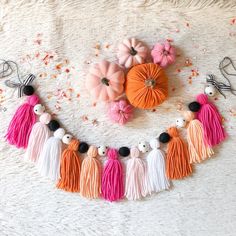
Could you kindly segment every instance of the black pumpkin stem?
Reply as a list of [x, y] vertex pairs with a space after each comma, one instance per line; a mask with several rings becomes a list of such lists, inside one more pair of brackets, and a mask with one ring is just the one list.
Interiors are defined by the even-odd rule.
[[105, 86], [109, 86], [109, 80], [108, 79], [104, 77], [104, 78], [101, 79], [102, 84], [107, 85]]
[[130, 53], [133, 57], [134, 56], [138, 53], [137, 52], [134, 48], [135, 47], [131, 47]]

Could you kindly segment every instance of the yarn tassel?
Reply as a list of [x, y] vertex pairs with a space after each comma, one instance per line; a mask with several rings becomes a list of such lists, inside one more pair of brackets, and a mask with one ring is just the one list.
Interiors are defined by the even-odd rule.
[[150, 185], [150, 190], [153, 192], [158, 192], [169, 189], [170, 187], [170, 183], [166, 175], [165, 156], [164, 152], [163, 151], [158, 148], [160, 148], [160, 144], [158, 140], [154, 138], [150, 142], [150, 146], [152, 149], [149, 153], [147, 157], [148, 176]]
[[59, 128], [54, 132], [54, 136], [50, 137], [46, 142], [40, 155], [38, 161], [37, 166], [39, 173], [43, 176], [49, 177], [51, 180], [56, 181], [59, 179], [60, 175], [60, 161], [62, 149], [62, 142], [61, 140], [65, 134], [65, 130], [61, 128]]
[[118, 159], [118, 153], [116, 149], [109, 149], [107, 153], [108, 157], [108, 160], [103, 171], [102, 182], [102, 194], [103, 198], [109, 201], [116, 201], [123, 198], [124, 194], [123, 170], [123, 168], [121, 163]]
[[40, 154], [46, 141], [50, 136], [50, 131], [47, 125], [50, 121], [51, 119], [51, 115], [47, 113], [43, 113], [40, 117], [38, 122], [34, 124], [32, 130], [30, 134], [27, 148], [25, 156], [25, 160], [28, 161], [37, 162]]
[[207, 144], [211, 147], [212, 147], [220, 143], [226, 138], [226, 134], [222, 125], [222, 118], [219, 113], [216, 107], [213, 103], [209, 102], [208, 99], [207, 95], [203, 94], [199, 94], [197, 97], [197, 101], [201, 104], [201, 107], [197, 114], [197, 119], [202, 123], [204, 130], [204, 139]]
[[128, 160], [127, 165], [126, 175], [125, 196], [126, 196], [128, 200], [137, 200], [150, 194], [148, 180], [146, 163], [140, 158], [139, 157], [140, 153], [138, 149], [139, 148], [134, 147], [132, 148], [131, 149], [131, 154], [130, 152], [131, 158]]
[[27, 101], [18, 108], [13, 117], [9, 125], [7, 132], [6, 136], [5, 134], [6, 140], [10, 143], [8, 144], [14, 145], [18, 148], [26, 148], [28, 144], [29, 135], [30, 135], [32, 128], [32, 127], [36, 121], [36, 115], [33, 110], [34, 106], [39, 103], [39, 99], [37, 95], [32, 95], [28, 97], [27, 96]]
[[79, 141], [77, 140], [72, 140], [68, 146], [63, 152], [60, 165], [60, 180], [58, 181], [57, 188], [63, 189], [63, 190], [71, 192], [79, 192], [80, 190], [80, 159], [78, 153]]
[[99, 160], [97, 159], [98, 153], [98, 149], [94, 146], [90, 146], [88, 151], [87, 153], [87, 157], [83, 160], [81, 169], [80, 184], [80, 192], [81, 196], [92, 199], [95, 198], [99, 198], [101, 194], [101, 164]]
[[195, 117], [194, 113], [190, 111], [186, 111], [184, 114], [185, 117], [188, 122], [187, 131], [187, 135], [188, 147], [190, 159], [190, 163], [199, 163], [206, 159], [211, 157], [214, 154], [213, 149], [208, 146], [209, 145], [204, 142], [204, 132], [202, 123], [198, 120], [193, 118]]
[[176, 127], [172, 127], [168, 129], [169, 136], [170, 135], [171, 136], [171, 140], [169, 142], [167, 146], [166, 172], [167, 176], [170, 179], [181, 179], [191, 174], [192, 172], [192, 168], [190, 162], [187, 144], [184, 141], [179, 135], [178, 131]]

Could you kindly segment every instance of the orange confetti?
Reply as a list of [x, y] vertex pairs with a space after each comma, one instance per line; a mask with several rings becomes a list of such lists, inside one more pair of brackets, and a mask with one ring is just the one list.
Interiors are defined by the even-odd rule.
[[87, 115], [84, 115], [81, 117], [83, 121], [88, 121], [88, 119]]
[[230, 24], [233, 25], [236, 23], [236, 18], [232, 18], [230, 21]]

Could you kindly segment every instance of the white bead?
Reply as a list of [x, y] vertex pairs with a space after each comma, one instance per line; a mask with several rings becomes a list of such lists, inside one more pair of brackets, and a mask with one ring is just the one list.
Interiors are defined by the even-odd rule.
[[36, 104], [34, 107], [34, 113], [37, 115], [42, 115], [45, 111], [45, 107], [41, 104]]
[[54, 137], [61, 139], [62, 139], [65, 134], [65, 130], [62, 128], [57, 129], [54, 133]]
[[186, 125], [186, 119], [182, 117], [180, 117], [176, 119], [176, 127], [180, 128], [184, 128]]
[[149, 144], [152, 149], [156, 149], [160, 148], [160, 143], [158, 139], [156, 138], [154, 138], [150, 140]]
[[68, 143], [69, 145], [71, 141], [73, 137], [73, 136], [69, 134], [65, 134], [62, 139], [62, 141], [63, 143], [68, 145]]
[[138, 145], [138, 148], [140, 152], [145, 153], [149, 151], [149, 144], [145, 141], [140, 141]]
[[98, 147], [98, 152], [99, 156], [105, 156], [107, 152], [108, 148], [107, 146], [102, 145]]
[[215, 86], [208, 84], [207, 86], [206, 84], [205, 90], [205, 94], [211, 97], [215, 96], [217, 92], [216, 88], [215, 87]]

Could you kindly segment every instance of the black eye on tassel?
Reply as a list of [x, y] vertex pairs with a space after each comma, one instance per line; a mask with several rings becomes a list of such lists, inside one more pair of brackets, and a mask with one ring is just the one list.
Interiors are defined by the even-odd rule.
[[34, 90], [33, 86], [27, 85], [25, 87], [24, 85], [23, 92], [24, 94], [28, 96], [33, 95], [34, 94]]
[[59, 128], [60, 128], [60, 126], [59, 122], [55, 120], [51, 120], [48, 125], [49, 129], [54, 132], [55, 131]]
[[170, 141], [171, 137], [170, 136], [167, 132], [162, 132], [164, 133], [161, 133], [159, 137], [159, 141], [162, 143], [166, 143]]
[[81, 153], [86, 153], [88, 151], [89, 147], [89, 146], [86, 142], [82, 142], [79, 144], [79, 149], [77, 150]]
[[121, 147], [119, 150], [119, 155], [123, 157], [125, 157], [129, 156], [130, 152], [130, 149], [127, 147]]
[[193, 112], [198, 112], [199, 111], [201, 107], [200, 103], [199, 103], [195, 101], [193, 102], [191, 102], [188, 106], [189, 110]]

